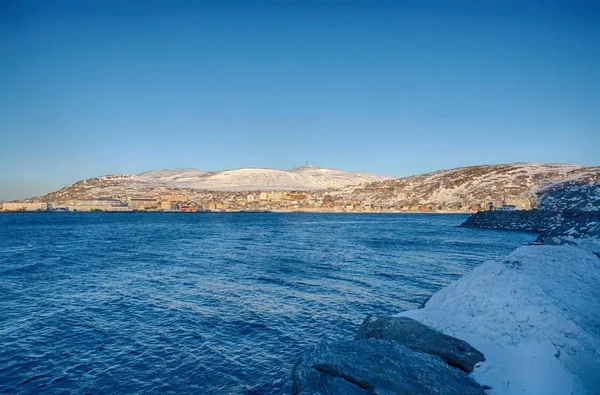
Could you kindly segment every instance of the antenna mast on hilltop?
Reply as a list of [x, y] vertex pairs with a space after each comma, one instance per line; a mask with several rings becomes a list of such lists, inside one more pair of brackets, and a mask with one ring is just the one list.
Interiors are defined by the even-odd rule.
[[308, 161], [306, 156], [306, 159], [305, 166], [308, 166]]

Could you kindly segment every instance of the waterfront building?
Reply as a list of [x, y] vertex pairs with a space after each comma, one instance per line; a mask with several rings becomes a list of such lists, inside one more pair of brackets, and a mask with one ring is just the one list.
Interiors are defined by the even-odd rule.
[[166, 201], [164, 200], [160, 202], [160, 209], [165, 211], [169, 211], [172, 210], [174, 202], [172, 201]]
[[2, 206], [2, 211], [45, 211], [50, 210], [52, 206], [48, 203], [38, 202], [4, 202]]
[[158, 200], [154, 198], [130, 198], [128, 199], [129, 207], [135, 210], [139, 210], [154, 209], [158, 208], [158, 204], [159, 204]]

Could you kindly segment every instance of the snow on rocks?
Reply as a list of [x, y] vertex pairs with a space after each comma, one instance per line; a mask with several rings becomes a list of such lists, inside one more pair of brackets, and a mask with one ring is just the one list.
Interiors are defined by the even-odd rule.
[[[574, 184], [564, 183], [562, 184], [552, 184], [537, 193], [541, 196], [539, 200], [539, 208], [547, 210], [560, 211], [570, 210], [591, 211], [600, 211], [600, 184]], [[577, 180], [578, 183], [583, 180]]]
[[600, 259], [586, 248], [584, 244], [579, 245], [539, 246], [525, 246], [516, 250], [503, 260], [486, 262], [462, 278], [436, 293], [422, 309], [404, 312], [397, 316], [413, 318], [446, 334], [466, 341], [485, 355], [486, 361], [477, 364], [471, 376], [482, 385], [492, 387], [488, 394], [513, 394], [517, 393], [540, 394], [600, 394], [600, 282]]

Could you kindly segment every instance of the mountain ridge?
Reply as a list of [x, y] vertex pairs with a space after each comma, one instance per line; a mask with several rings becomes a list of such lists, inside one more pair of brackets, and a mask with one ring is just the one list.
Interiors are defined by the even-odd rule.
[[[240, 202], [246, 199], [245, 193], [276, 191], [300, 192], [306, 198], [297, 202], [297, 207], [331, 207], [332, 198], [341, 209], [372, 207], [400, 210], [423, 205], [439, 207], [480, 206], [495, 201], [527, 208], [535, 206], [542, 196], [549, 191], [555, 193], [565, 185], [577, 185], [594, 184], [598, 179], [598, 167], [587, 167], [569, 164], [551, 164], [531, 162], [509, 164], [467, 166], [398, 178], [310, 166], [304, 166], [287, 170], [252, 168], [245, 168], [212, 172], [195, 169], [169, 169], [157, 170], [131, 175], [110, 175], [82, 180], [34, 200], [52, 202], [110, 197], [125, 200], [137, 197], [162, 197], [171, 195], [186, 196], [199, 202], [217, 201]], [[235, 207], [247, 207], [240, 203], [235, 203]], [[203, 203], [198, 203], [198, 207], [203, 207]]]
[[[133, 192], [137, 189], [161, 188], [212, 191], [235, 191], [318, 190], [322, 190], [391, 179], [391, 177], [312, 166], [302, 166], [286, 170], [262, 168], [244, 168], [216, 171], [207, 171], [196, 169], [172, 169], [154, 170], [136, 174], [123, 174], [105, 175], [78, 181], [40, 198], [43, 199], [49, 196], [60, 198], [64, 195], [74, 195], [68, 192], [70, 188], [78, 195], [86, 189], [87, 198], [94, 194], [105, 194], [109, 192], [123, 193]], [[85, 196], [72, 196], [78, 198]]]

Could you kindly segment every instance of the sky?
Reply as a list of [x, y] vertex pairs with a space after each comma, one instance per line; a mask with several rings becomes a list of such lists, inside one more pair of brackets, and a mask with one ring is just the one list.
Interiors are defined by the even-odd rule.
[[169, 168], [227, 169], [247, 167], [292, 168], [308, 162], [312, 165], [391, 176], [403, 176], [468, 165], [519, 162], [543, 162], [600, 165], [600, 7], [592, 1], [394, 1], [246, 2], [158, 1], [22, 1], [0, 0], [0, 201], [42, 195], [84, 178]]

